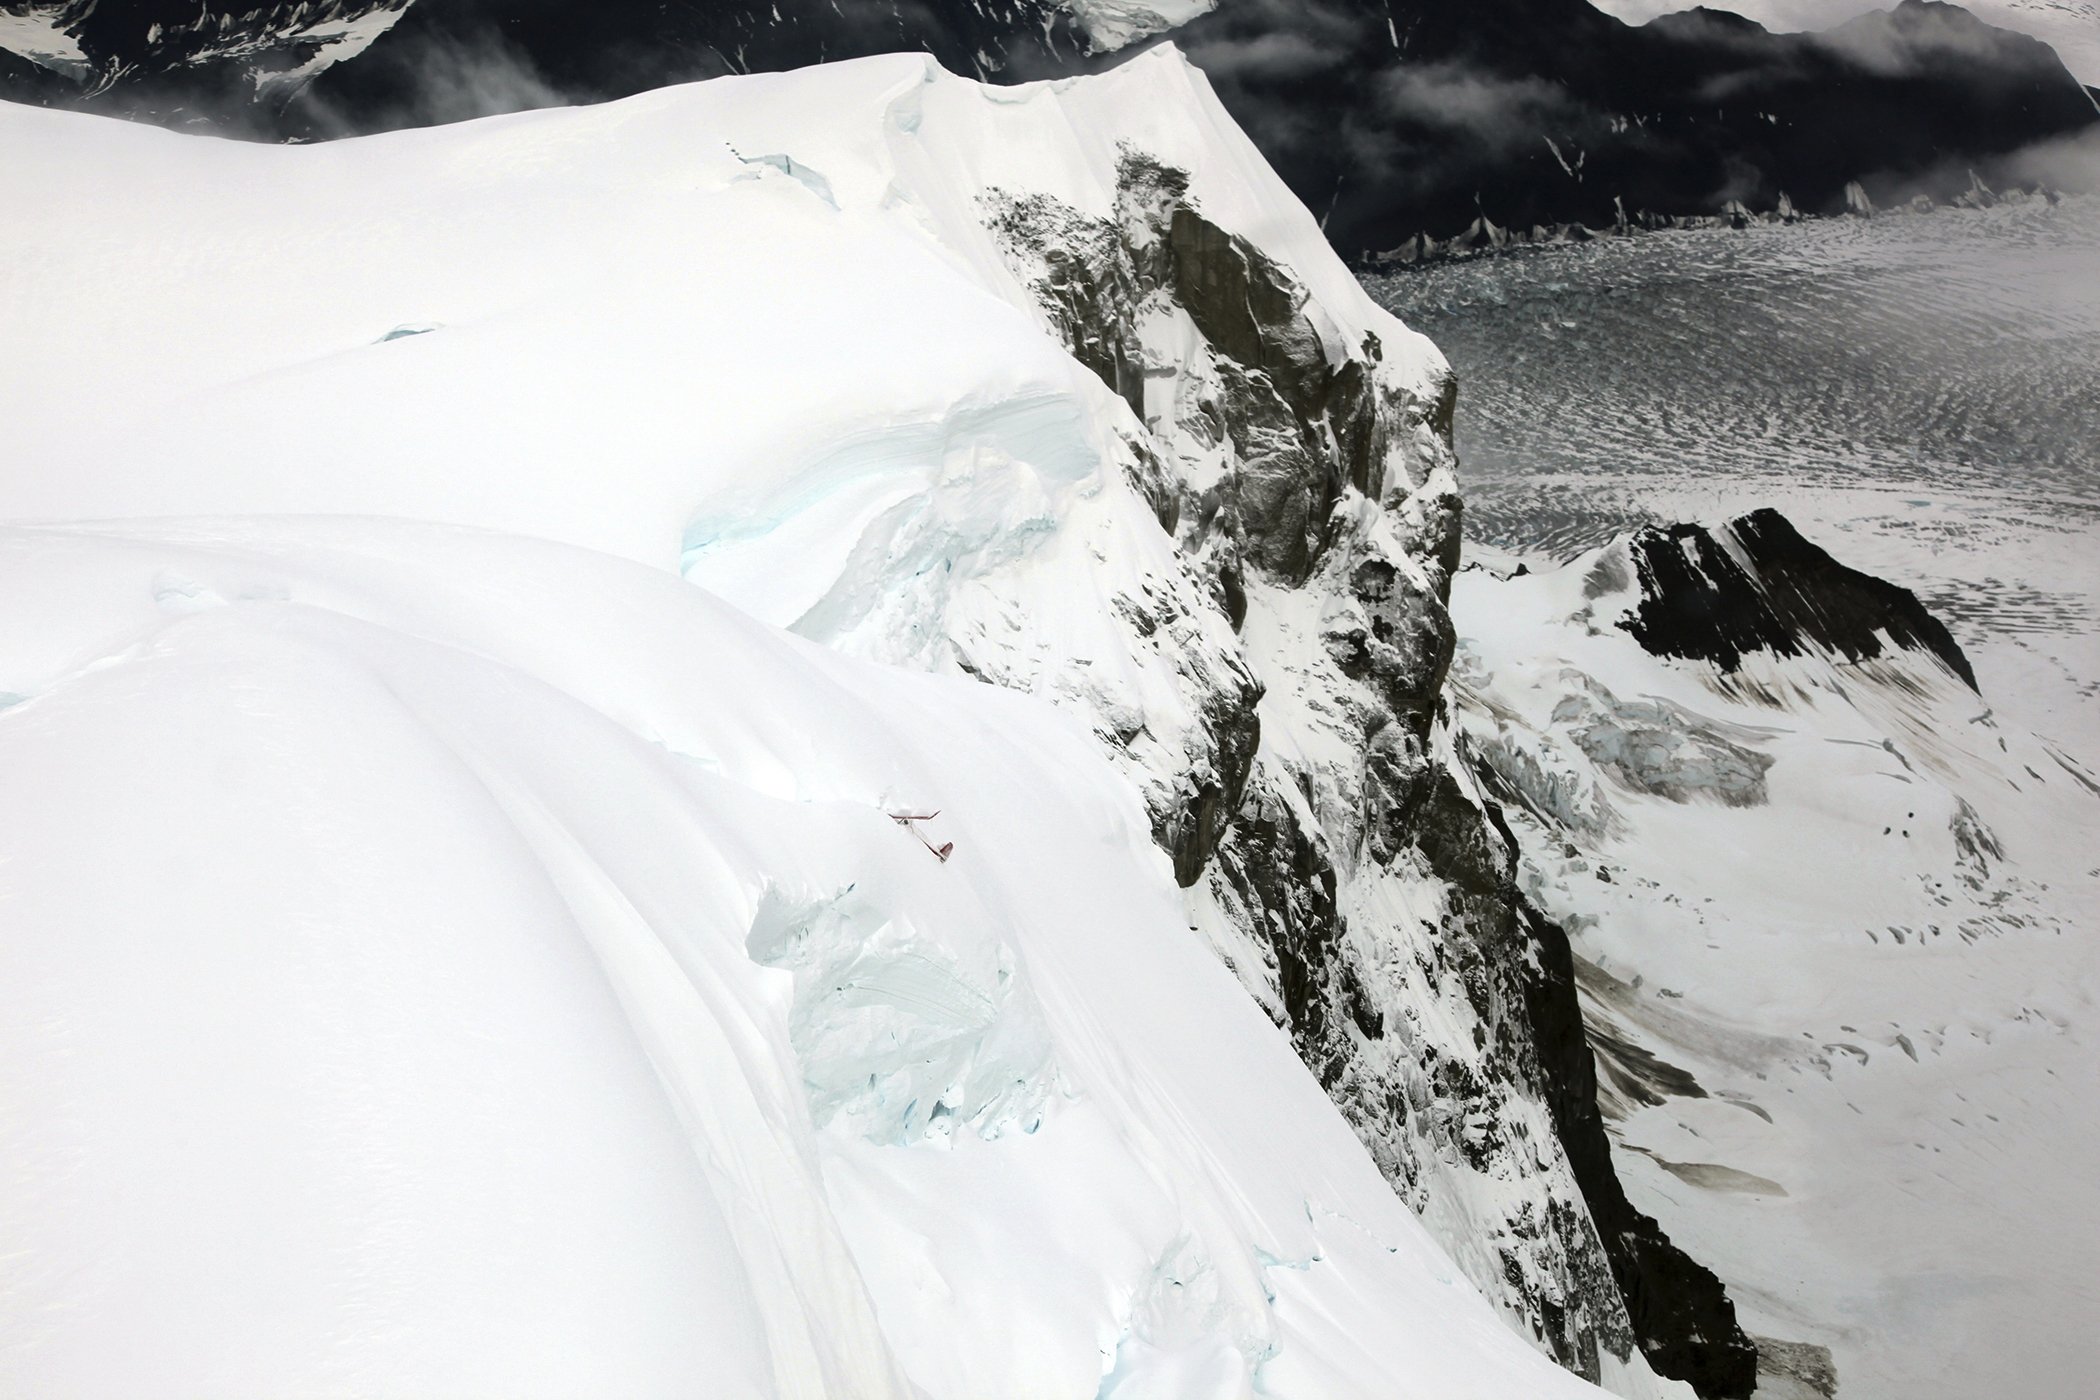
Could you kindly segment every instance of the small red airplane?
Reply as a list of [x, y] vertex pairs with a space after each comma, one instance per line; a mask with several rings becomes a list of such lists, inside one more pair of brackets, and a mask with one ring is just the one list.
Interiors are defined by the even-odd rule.
[[935, 846], [914, 823], [931, 820], [939, 815], [939, 808], [931, 812], [922, 813], [908, 812], [901, 813], [893, 812], [888, 814], [892, 820], [912, 831], [926, 848], [945, 864], [954, 851], [954, 843], [950, 841]]

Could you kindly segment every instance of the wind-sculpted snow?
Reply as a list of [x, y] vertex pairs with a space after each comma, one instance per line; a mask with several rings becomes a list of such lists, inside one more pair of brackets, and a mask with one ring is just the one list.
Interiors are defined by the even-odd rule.
[[[1221, 1395], [1243, 1393], [1254, 1363], [1274, 1394], [1577, 1392], [1496, 1324], [1395, 1200], [1285, 1045], [1181, 922], [1172, 882], [1135, 803], [1079, 734], [1021, 697], [835, 658], [753, 622], [661, 572], [561, 546], [437, 527], [353, 521], [11, 530], [3, 550], [10, 596], [44, 600], [5, 659], [7, 770], [45, 802], [9, 804], [8, 1033], [9, 1385], [51, 1394], [123, 1382], [135, 1394], [205, 1376], [214, 1389], [657, 1394], [1090, 1394], [1114, 1365], [1134, 1388], [1203, 1356]], [[944, 866], [886, 814], [934, 797], [960, 854]], [[1143, 1281], [1165, 1268], [1204, 1276], [1205, 1306], [1162, 1321]], [[1406, 1324], [1336, 1334], [1324, 1319], [1334, 1288]]]
[[[1098, 81], [988, 91], [905, 57], [656, 93], [632, 101], [302, 149], [203, 141], [92, 118], [0, 107], [7, 265], [9, 470], [1, 480], [0, 839], [8, 914], [0, 940], [0, 1389], [12, 1392], [1190, 1397], [1489, 1397], [1593, 1394], [1508, 1323], [1631, 1393], [1670, 1394], [1635, 1349], [1612, 1256], [1559, 1142], [1588, 1060], [1543, 1063], [1535, 992], [1579, 1043], [1571, 977], [1534, 978], [1508, 902], [1511, 869], [1433, 711], [1452, 636], [1441, 605], [1455, 542], [1445, 370], [1430, 346], [1372, 307], [1187, 65], [1163, 50]], [[1202, 459], [1074, 356], [1000, 210], [1015, 202], [1103, 222], [1156, 319], [1194, 336], [1179, 359], [1105, 302], [1102, 322], [1162, 402], [1192, 407], [1216, 383], [1226, 430]], [[1314, 676], [1244, 639], [1311, 618]], [[1279, 912], [1327, 898], [1327, 915], [1295, 942]], [[1275, 531], [1238, 496], [1301, 502]], [[1254, 949], [1237, 979], [1207, 944]]]
[[[2089, 1371], [2093, 1219], [2080, 1166], [2096, 1137], [2091, 1107], [2062, 1091], [2099, 1073], [2089, 1033], [2100, 979], [2087, 938], [2100, 890], [2085, 836], [2100, 815], [2089, 725], [2046, 739], [2026, 728], [2014, 651], [1987, 649], [1971, 675], [1942, 655], [1940, 625], [1900, 585], [1849, 570], [1769, 510], [1752, 519], [1638, 532], [1555, 568], [1471, 567], [1456, 584], [1458, 711], [1468, 753], [1521, 845], [1525, 890], [1570, 931], [1589, 1032], [1629, 1194], [1723, 1276], [1757, 1345], [1765, 1385], [1860, 1397], [2048, 1396], [2076, 1390]], [[1658, 549], [1692, 562], [1726, 551], [1768, 595], [1759, 644], [1733, 654], [1649, 648], [1634, 621], [1641, 608], [1711, 605], [1710, 581], [1691, 569], [1636, 577], [1633, 561]], [[1814, 567], [1760, 569], [1755, 538], [1796, 540], [1779, 554]], [[1854, 624], [1875, 614], [1872, 649]]]

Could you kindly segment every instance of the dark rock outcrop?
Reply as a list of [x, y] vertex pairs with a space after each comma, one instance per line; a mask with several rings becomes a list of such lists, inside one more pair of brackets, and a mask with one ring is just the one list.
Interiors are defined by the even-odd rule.
[[1556, 1129], [1597, 1229], [1613, 1244], [1607, 1251], [1634, 1326], [1651, 1364], [1659, 1373], [1688, 1382], [1703, 1396], [1749, 1396], [1758, 1383], [1758, 1349], [1739, 1327], [1733, 1303], [1717, 1277], [1670, 1242], [1657, 1222], [1631, 1205], [1615, 1170], [1599, 1104], [1596, 1063], [1587, 1040], [1577, 994], [1573, 956], [1566, 934], [1528, 902], [1519, 900], [1519, 911], [1534, 956], [1525, 985], [1527, 1007]]
[[[1015, 267], [1080, 360], [1146, 419], [1157, 453], [1143, 458], [1136, 483], [1235, 630], [1258, 608], [1275, 617], [1309, 612], [1285, 600], [1311, 594], [1320, 625], [1287, 655], [1266, 658], [1287, 707], [1324, 715], [1323, 752], [1346, 751], [1339, 763], [1305, 765], [1267, 753], [1251, 720], [1259, 689], [1214, 687], [1204, 707], [1212, 769], [1200, 783], [1148, 787], [1156, 834], [1181, 880], [1223, 913], [1261, 965], [1239, 966], [1403, 1198], [1452, 1229], [1469, 1272], [1568, 1367], [1596, 1379], [1603, 1355], [1643, 1351], [1662, 1373], [1695, 1379], [1711, 1395], [1747, 1394], [1747, 1347], [1719, 1284], [1625, 1202], [1605, 1146], [1564, 937], [1525, 906], [1515, 884], [1514, 843], [1451, 750], [1443, 698], [1456, 640], [1445, 605], [1458, 551], [1459, 507], [1447, 473], [1454, 388], [1447, 377], [1426, 394], [1396, 389], [1374, 337], [1336, 357], [1309, 319], [1307, 294], [1289, 269], [1205, 216], [1182, 173], [1126, 150], [1113, 216], [1096, 219], [1047, 199], [995, 196], [986, 215]], [[1201, 338], [1196, 360], [1161, 361], [1143, 327], [1183, 316]], [[1402, 924], [1377, 911], [1410, 904], [1434, 915]], [[1223, 473], [1198, 486], [1190, 463], [1223, 460]], [[1148, 397], [1146, 384], [1163, 377], [1174, 392]]]
[[1819, 650], [1856, 662], [1883, 656], [1891, 646], [1933, 655], [1973, 690], [1977, 684], [1969, 662], [1944, 625], [1908, 590], [1846, 566], [1806, 539], [1780, 512], [1766, 507], [1710, 531], [1697, 523], [1645, 528], [1630, 538], [1627, 546], [1642, 596], [1622, 625], [1650, 654], [1710, 661], [1726, 673], [1737, 669], [1746, 653], [1762, 651], [1791, 657]]

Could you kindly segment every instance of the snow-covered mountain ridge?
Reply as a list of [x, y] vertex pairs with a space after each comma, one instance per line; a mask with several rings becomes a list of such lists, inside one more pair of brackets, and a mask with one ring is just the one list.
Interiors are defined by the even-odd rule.
[[49, 1393], [251, 1392], [1480, 1397], [1587, 1393], [1508, 1328], [1626, 1394], [1682, 1394], [1647, 1364], [1739, 1394], [1748, 1354], [1721, 1289], [1626, 1201], [1607, 1160], [1564, 941], [1519, 895], [1509, 842], [1475, 792], [1443, 705], [1457, 539], [1446, 368], [1432, 347], [1371, 304], [1195, 72], [1165, 49], [1098, 79], [994, 90], [902, 57], [669, 90], [618, 103], [302, 148], [240, 145], [7, 106], [9, 368], [1, 562], [15, 606], [0, 643], [6, 870], [5, 1359], [9, 1386]]

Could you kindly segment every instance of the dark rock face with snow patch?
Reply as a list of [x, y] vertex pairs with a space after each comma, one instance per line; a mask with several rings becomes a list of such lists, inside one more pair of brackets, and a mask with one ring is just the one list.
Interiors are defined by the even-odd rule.
[[[1213, 909], [1235, 936], [1225, 955], [1286, 1031], [1400, 1194], [1453, 1243], [1469, 1273], [1567, 1367], [1597, 1379], [1604, 1355], [1643, 1352], [1657, 1369], [1716, 1395], [1747, 1394], [1755, 1363], [1720, 1284], [1628, 1205], [1610, 1163], [1564, 934], [1526, 905], [1515, 884], [1514, 843], [1454, 748], [1443, 700], [1456, 640], [1445, 604], [1459, 544], [1457, 495], [1449, 473], [1452, 381], [1421, 394], [1397, 390], [1380, 376], [1381, 345], [1325, 345], [1295, 275], [1191, 203], [1185, 175], [1135, 150], [1124, 151], [1113, 217], [1093, 217], [1044, 197], [995, 197], [986, 213], [1008, 256], [1076, 355], [1143, 417], [1155, 450], [1140, 455], [1134, 481], [1246, 648], [1258, 686], [1211, 685], [1201, 703], [1213, 763], [1199, 783], [1150, 787], [1155, 833], [1196, 906]], [[1290, 718], [1282, 735], [1259, 724], [1255, 706]]]
[[1758, 1350], [1737, 1324], [1734, 1306], [1717, 1276], [1673, 1245], [1655, 1220], [1632, 1206], [1613, 1166], [1599, 1101], [1596, 1061], [1586, 1037], [1572, 952], [1566, 933], [1525, 900], [1519, 907], [1538, 961], [1527, 982], [1528, 1005], [1555, 1125], [1598, 1231], [1617, 1246], [1608, 1252], [1627, 1308], [1651, 1364], [1659, 1373], [1689, 1382], [1703, 1396], [1749, 1396], [1757, 1384]]
[[1627, 543], [1642, 595], [1632, 614], [1620, 624], [1653, 655], [1710, 661], [1725, 672], [1737, 670], [1745, 654], [1760, 651], [1794, 657], [1816, 648], [1854, 662], [1880, 657], [1892, 647], [1933, 655], [1973, 690], [1977, 683], [1968, 661], [1947, 630], [1909, 590], [1845, 566], [1805, 538], [1777, 511], [1766, 507], [1713, 530], [1693, 523], [1645, 528]]

